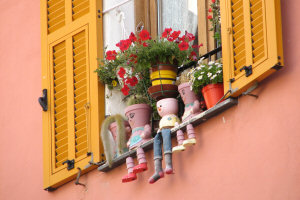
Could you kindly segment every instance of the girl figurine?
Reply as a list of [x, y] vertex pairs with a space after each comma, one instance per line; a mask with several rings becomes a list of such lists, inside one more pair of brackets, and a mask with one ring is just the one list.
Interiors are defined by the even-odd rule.
[[163, 144], [164, 153], [165, 159], [165, 166], [166, 164], [165, 173], [168, 174], [173, 174], [172, 157], [172, 151], [171, 134], [171, 130], [175, 125], [176, 123], [180, 123], [180, 119], [177, 117], [178, 107], [178, 101], [174, 98], [167, 98], [158, 101], [157, 106], [158, 114], [162, 117], [159, 123], [159, 129], [154, 139], [153, 150], [154, 148], [154, 158], [155, 172], [153, 176], [149, 179], [149, 183], [151, 184], [164, 177], [164, 173], [162, 167], [162, 150], [161, 145]]
[[130, 150], [136, 149], [137, 155], [137, 159], [139, 164], [135, 166], [134, 161], [132, 157], [127, 157], [126, 162], [127, 168], [129, 173], [123, 177], [122, 180], [123, 183], [129, 182], [137, 179], [136, 173], [139, 173], [147, 170], [147, 162], [145, 157], [144, 150], [140, 146], [151, 139], [151, 128], [149, 124], [151, 115], [151, 107], [147, 104], [141, 103], [143, 104], [136, 104], [128, 106], [125, 110], [125, 114], [131, 127], [132, 131], [131, 136], [127, 144]]
[[[178, 88], [181, 97], [185, 105], [185, 109], [184, 113], [182, 117], [182, 121], [184, 122], [190, 119], [196, 115], [202, 112], [198, 98], [195, 94], [190, 88], [190, 84], [187, 82], [179, 85]], [[177, 132], [177, 136], [178, 146], [173, 147], [172, 152], [177, 152], [185, 150], [185, 147], [188, 146], [196, 144], [195, 133], [194, 129], [192, 125], [193, 124], [188, 124], [186, 128], [187, 132], [188, 139], [184, 139], [184, 134], [182, 130], [178, 130]]]

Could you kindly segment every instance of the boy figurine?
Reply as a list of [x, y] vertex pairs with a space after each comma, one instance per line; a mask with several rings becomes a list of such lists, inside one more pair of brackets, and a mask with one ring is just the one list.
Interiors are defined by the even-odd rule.
[[175, 125], [176, 123], [180, 123], [180, 120], [177, 115], [178, 109], [178, 103], [177, 99], [173, 98], [167, 98], [157, 101], [157, 107], [158, 113], [162, 118], [159, 124], [159, 129], [154, 139], [153, 150], [154, 148], [154, 158], [155, 172], [153, 176], [149, 179], [149, 183], [151, 184], [164, 177], [164, 173], [162, 169], [162, 150], [161, 145], [163, 144], [164, 153], [165, 159], [165, 166], [166, 164], [165, 173], [168, 174], [173, 174], [172, 157], [172, 151], [171, 134], [171, 130]]

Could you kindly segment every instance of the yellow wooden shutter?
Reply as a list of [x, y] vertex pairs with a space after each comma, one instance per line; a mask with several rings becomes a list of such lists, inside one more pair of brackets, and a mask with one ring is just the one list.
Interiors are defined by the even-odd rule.
[[230, 88], [232, 92], [231, 96], [235, 97], [239, 95], [256, 82], [260, 81], [283, 66], [283, 54], [282, 45], [281, 22], [280, 0], [225, 0], [220, 1], [221, 11], [222, 37], [222, 50], [224, 77], [224, 91], [227, 92]]
[[102, 18], [101, 13], [102, 1], [90, 0], [43, 0], [41, 3], [42, 49], [42, 87], [48, 91], [48, 110], [43, 113], [43, 139], [44, 161], [44, 188], [50, 190], [59, 186], [75, 178], [79, 168], [84, 172], [93, 169], [89, 164], [92, 158], [94, 162], [98, 162], [102, 160], [102, 149], [99, 134], [100, 123], [104, 118], [104, 90], [103, 86], [99, 84], [97, 74], [94, 72], [97, 67], [97, 59], [103, 55], [102, 40]]

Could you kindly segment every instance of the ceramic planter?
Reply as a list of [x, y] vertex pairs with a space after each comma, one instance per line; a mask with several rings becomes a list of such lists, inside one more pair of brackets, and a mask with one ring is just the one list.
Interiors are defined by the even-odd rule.
[[202, 92], [207, 108], [208, 109], [216, 105], [217, 102], [224, 96], [224, 92], [223, 83], [219, 83], [215, 84], [209, 84], [205, 86], [202, 88]]
[[150, 77], [152, 84], [152, 86], [164, 84], [172, 84], [174, 85], [176, 80], [177, 74], [178, 65], [166, 64], [156, 64], [158, 65], [153, 65], [150, 70]]
[[158, 101], [164, 98], [176, 98], [178, 94], [178, 89], [177, 85], [169, 84], [164, 84], [160, 85], [161, 84], [153, 86], [152, 86], [148, 88], [148, 92], [152, 98]]
[[132, 129], [136, 128], [137, 127], [142, 127], [150, 123], [151, 111], [151, 107], [147, 104], [135, 104], [125, 108], [125, 115], [128, 119], [128, 121]]
[[[190, 89], [190, 85], [187, 81], [187, 83], [183, 83], [178, 86], [178, 90], [183, 101], [185, 105], [184, 114], [182, 117], [182, 121], [185, 121], [202, 112], [201, 108], [200, 110], [200, 105], [198, 96]], [[198, 109], [192, 109], [196, 107], [194, 106], [198, 106]], [[196, 111], [192, 113], [193, 110]], [[197, 104], [199, 105], [196, 105]]]

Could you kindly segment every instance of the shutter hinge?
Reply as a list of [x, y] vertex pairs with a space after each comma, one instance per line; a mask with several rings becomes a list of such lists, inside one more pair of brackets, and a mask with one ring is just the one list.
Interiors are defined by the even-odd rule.
[[248, 65], [250, 66], [245, 66], [240, 69], [240, 71], [245, 70], [245, 73], [246, 77], [250, 76], [252, 73], [252, 65]]
[[274, 70], [279, 71], [281, 68], [282, 70], [283, 65], [282, 67], [280, 61], [279, 63], [272, 67], [272, 69], [276, 69]]
[[101, 18], [101, 10], [96, 11], [98, 12], [98, 18]]
[[74, 162], [74, 158], [73, 160], [67, 160], [62, 163], [64, 165], [66, 162], [68, 166], [67, 167], [68, 170], [70, 170], [74, 168], [75, 160]]
[[38, 101], [41, 106], [43, 109], [43, 111], [47, 111], [48, 109], [47, 93], [47, 89], [43, 89], [43, 96], [38, 98]]

